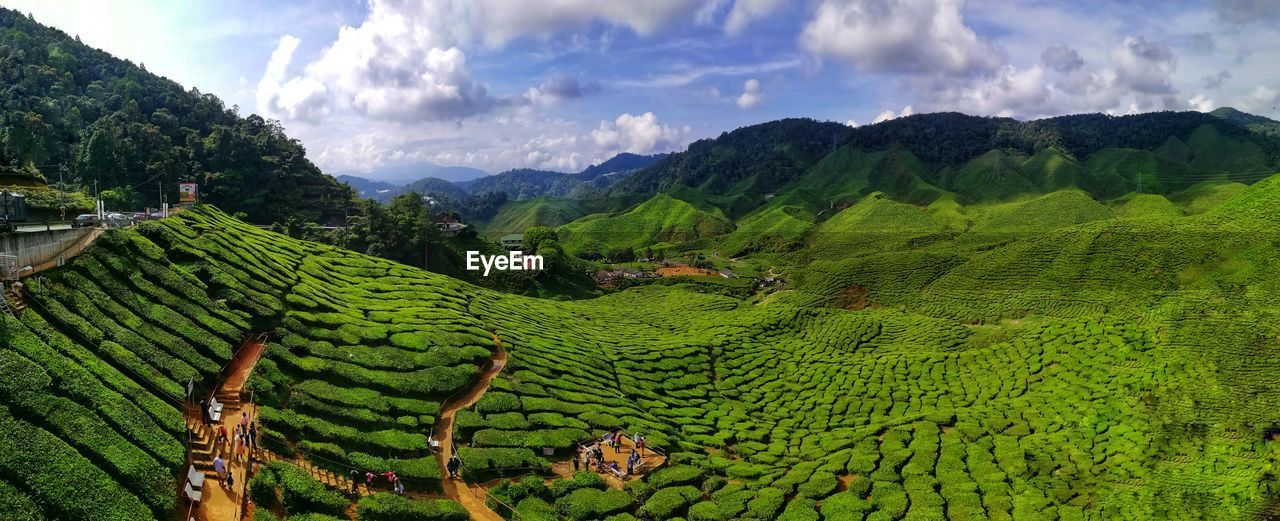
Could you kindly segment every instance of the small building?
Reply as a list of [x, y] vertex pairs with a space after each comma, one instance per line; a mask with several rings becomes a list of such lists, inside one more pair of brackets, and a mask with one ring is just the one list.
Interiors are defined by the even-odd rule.
[[499, 244], [503, 247], [512, 250], [520, 248], [523, 243], [523, 234], [509, 234], [502, 236], [499, 240]]
[[433, 223], [445, 236], [450, 237], [455, 236], [468, 226], [460, 222], [451, 215], [442, 212], [433, 215], [432, 218]]
[[7, 191], [0, 191], [0, 217], [6, 217], [12, 221], [24, 221], [28, 219], [26, 204], [24, 195]]

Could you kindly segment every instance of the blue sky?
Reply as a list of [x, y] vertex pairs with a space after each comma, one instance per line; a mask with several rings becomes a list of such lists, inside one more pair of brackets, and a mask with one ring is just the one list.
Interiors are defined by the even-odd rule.
[[1028, 118], [1070, 113], [1208, 109], [1226, 105], [1273, 117], [1280, 117], [1280, 77], [1273, 72], [1280, 61], [1280, 2], [1261, 0], [1209, 0], [1197, 2], [1048, 2], [1033, 0], [649, 0], [509, 0], [221, 2], [25, 0], [0, 0], [82, 40], [239, 106], [242, 114], [257, 113], [281, 120], [290, 134], [306, 143], [311, 158], [329, 173], [376, 171], [379, 167], [426, 161], [498, 171], [519, 166], [574, 171], [623, 151], [646, 153], [680, 150], [691, 141], [753, 123], [798, 116], [865, 125], [904, 114], [944, 110]]

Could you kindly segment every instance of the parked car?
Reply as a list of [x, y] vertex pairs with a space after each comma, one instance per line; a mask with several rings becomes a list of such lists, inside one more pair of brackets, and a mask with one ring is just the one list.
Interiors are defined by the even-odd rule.
[[135, 224], [139, 222], [144, 221], [148, 219], [148, 215], [144, 212], [137, 212], [130, 214]]
[[76, 217], [72, 224], [72, 228], [91, 227], [95, 227], [100, 223], [98, 216], [95, 214], [81, 214]]
[[106, 226], [112, 228], [126, 227], [132, 225], [132, 219], [127, 215], [120, 213], [113, 213], [115, 212], [106, 214], [105, 219]]

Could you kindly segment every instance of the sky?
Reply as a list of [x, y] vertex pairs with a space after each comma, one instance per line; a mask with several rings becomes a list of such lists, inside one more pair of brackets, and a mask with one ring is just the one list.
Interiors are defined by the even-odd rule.
[[492, 172], [523, 167], [575, 172], [621, 152], [651, 153], [681, 150], [691, 142], [747, 125], [788, 117], [807, 117], [859, 126], [914, 113], [952, 111], [1026, 119], [1083, 112], [1128, 113], [1161, 110], [1211, 110], [1222, 105], [1280, 119], [1280, 45], [1280, 1], [1226, 0], [1136, 2], [1007, 0], [404, 0], [181, 1], [163, 0], [0, 0], [0, 4], [20, 11], [179, 83], [218, 95], [241, 112], [277, 119], [307, 147], [309, 157], [328, 173], [378, 174], [378, 168], [422, 162], [473, 167]]

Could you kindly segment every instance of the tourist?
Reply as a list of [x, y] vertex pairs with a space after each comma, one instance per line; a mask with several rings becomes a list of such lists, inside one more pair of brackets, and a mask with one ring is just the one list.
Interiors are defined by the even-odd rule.
[[449, 459], [447, 463], [447, 467], [448, 473], [450, 478], [455, 478], [459, 477], [459, 473], [460, 461], [455, 455]]
[[398, 480], [396, 475], [393, 471], [383, 472], [383, 477], [387, 478], [389, 489], [394, 489], [395, 485]]
[[641, 437], [637, 444], [637, 450], [642, 458], [644, 455], [644, 450], [647, 442], [646, 438]]
[[239, 460], [240, 450], [242, 440], [242, 436], [240, 432], [238, 425], [235, 430], [234, 438], [233, 449], [231, 453], [233, 462]]
[[357, 469], [352, 469], [349, 474], [349, 478], [351, 490], [352, 494], [353, 493], [357, 492], [358, 488], [359, 473]]
[[226, 469], [226, 465], [222, 458], [220, 454], [214, 457], [213, 466], [216, 473], [220, 481], [226, 484], [226, 478], [227, 474]]
[[215, 445], [220, 445], [225, 444], [228, 440], [228, 434], [225, 425], [219, 425], [218, 430], [218, 434], [215, 441]]
[[627, 466], [626, 475], [629, 476], [633, 474], [635, 461], [633, 457], [629, 457], [627, 461]]
[[365, 476], [366, 478], [366, 485], [371, 489], [375, 479], [375, 475], [372, 471], [368, 471]]
[[580, 469], [580, 459], [581, 455], [576, 453], [572, 460], [572, 465], [574, 473], [577, 473]]
[[246, 410], [245, 412], [242, 412], [242, 418], [241, 416], [240, 426], [245, 429], [247, 429], [249, 424], [249, 418]]
[[207, 406], [205, 400], [201, 399], [199, 403], [199, 407], [201, 411], [203, 423], [204, 425], [208, 425], [212, 423], [212, 420]]
[[638, 446], [640, 439], [641, 439], [638, 433], [634, 433], [633, 436], [632, 443], [633, 441], [633, 446]]
[[250, 425], [249, 430], [248, 437], [250, 445], [251, 443], [252, 450], [256, 451], [258, 447], [257, 448], [257, 444], [256, 433], [257, 433], [256, 422]]
[[399, 478], [396, 478], [394, 483], [395, 485], [395, 494], [398, 495], [403, 496], [405, 488], [402, 482]]

